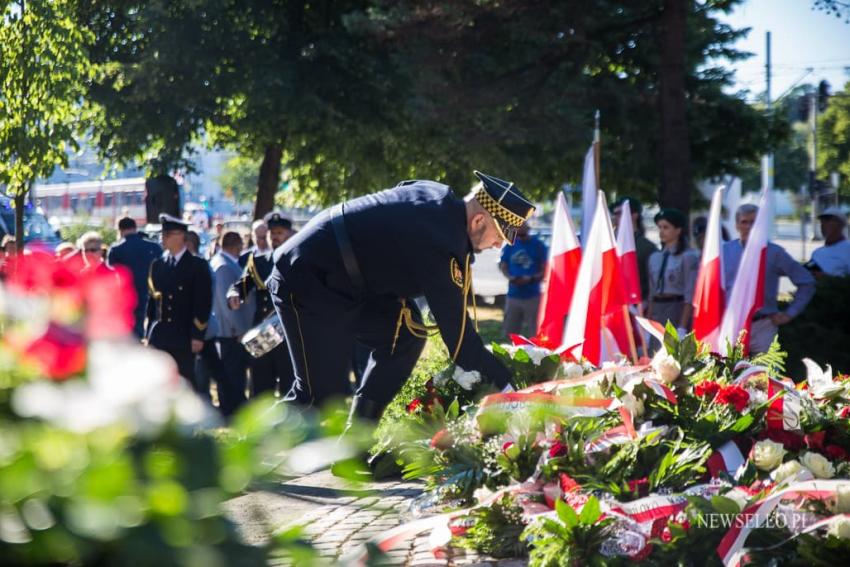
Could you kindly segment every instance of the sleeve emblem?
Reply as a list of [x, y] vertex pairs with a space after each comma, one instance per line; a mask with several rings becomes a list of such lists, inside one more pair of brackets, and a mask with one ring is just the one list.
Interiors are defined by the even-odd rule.
[[464, 285], [463, 276], [463, 271], [458, 262], [453, 256], [450, 261], [450, 273], [452, 281], [460, 288], [463, 289]]

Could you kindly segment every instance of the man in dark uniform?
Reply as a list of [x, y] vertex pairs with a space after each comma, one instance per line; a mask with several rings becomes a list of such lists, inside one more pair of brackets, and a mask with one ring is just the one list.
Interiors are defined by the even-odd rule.
[[149, 346], [168, 352], [176, 361], [180, 374], [194, 386], [194, 357], [203, 349], [204, 337], [211, 311], [212, 289], [210, 270], [205, 261], [189, 253], [186, 245], [187, 223], [178, 218], [164, 214], [159, 216], [162, 226], [162, 236], [165, 253], [151, 264], [148, 277], [147, 327], [145, 335]]
[[323, 211], [274, 253], [275, 268], [267, 283], [283, 324], [295, 375], [295, 383], [286, 399], [309, 405], [348, 394], [348, 374], [353, 345], [358, 341], [371, 350], [368, 366], [355, 396], [351, 415], [376, 420], [409, 376], [423, 348], [427, 332], [434, 330], [422, 324], [412, 298], [424, 294], [453, 361], [467, 371], [479, 371], [485, 380], [501, 389], [508, 387], [511, 374], [485, 347], [466, 311], [474, 299], [471, 284], [471, 265], [474, 253], [513, 241], [517, 230], [535, 209], [512, 184], [477, 172], [480, 182], [465, 199], [456, 198], [449, 187], [432, 181], [406, 181], [395, 188], [368, 195]]
[[[232, 286], [227, 294], [230, 308], [237, 309], [253, 293], [256, 304], [253, 326], [259, 325], [271, 315], [275, 314], [271, 296], [267, 290], [265, 282], [271, 274], [273, 267], [272, 252], [279, 247], [294, 234], [291, 221], [277, 212], [271, 212], [264, 217], [263, 226], [268, 232], [262, 232], [262, 237], [269, 239], [271, 246], [258, 242], [248, 252], [240, 255], [240, 265], [244, 257], [244, 270], [241, 278]], [[279, 389], [285, 394], [292, 387], [293, 377], [292, 365], [286, 345], [282, 344], [258, 359], [253, 358], [249, 361], [254, 395]], [[259, 225], [254, 224], [254, 236], [259, 238], [257, 229]]]
[[147, 277], [151, 263], [163, 253], [159, 245], [143, 238], [137, 231], [136, 222], [131, 218], [126, 217], [119, 220], [118, 229], [122, 240], [111, 247], [107, 255], [108, 266], [114, 267], [118, 265], [126, 266], [131, 272], [137, 297], [137, 303], [134, 313], [134, 334], [141, 339], [144, 334], [144, 324], [145, 312], [148, 296]]

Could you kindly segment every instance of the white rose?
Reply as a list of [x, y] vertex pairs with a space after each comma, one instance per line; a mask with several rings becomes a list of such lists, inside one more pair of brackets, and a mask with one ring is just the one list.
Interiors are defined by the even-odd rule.
[[758, 469], [765, 471], [771, 471], [781, 464], [786, 451], [781, 443], [774, 442], [770, 440], [764, 440], [756, 443], [753, 450], [753, 462]]
[[466, 371], [459, 366], [456, 366], [452, 379], [460, 385], [464, 390], [472, 390], [475, 385], [481, 381], [481, 374], [477, 371]]
[[765, 392], [761, 390], [752, 388], [747, 388], [746, 390], [749, 395], [749, 400], [748, 405], [751, 407], [755, 407], [760, 405], [764, 403], [768, 400], [767, 396]]
[[479, 503], [483, 502], [494, 494], [492, 491], [485, 487], [481, 487], [476, 489], [473, 494], [473, 498]]
[[826, 479], [832, 478], [835, 473], [834, 467], [828, 459], [818, 453], [810, 452], [805, 452], [800, 459], [801, 464], [811, 471], [817, 478]]
[[449, 374], [447, 371], [443, 371], [436, 374], [433, 378], [433, 385], [437, 388], [441, 388], [445, 386], [448, 382], [449, 378]]
[[837, 516], [830, 521], [827, 533], [830, 535], [843, 539], [850, 539], [850, 518], [843, 516]]
[[832, 510], [834, 513], [839, 514], [850, 513], [850, 487], [840, 486], [836, 491], [835, 501]]
[[806, 469], [796, 460], [791, 460], [784, 463], [774, 470], [772, 474], [774, 481], [778, 483], [788, 478], [796, 475]]
[[620, 399], [624, 406], [625, 406], [634, 418], [639, 417], [643, 414], [645, 409], [643, 401], [632, 394], [626, 392]]
[[582, 366], [574, 362], [568, 362], [563, 365], [562, 370], [563, 374], [566, 379], [571, 380], [577, 379], [583, 376], [584, 370]]
[[532, 362], [535, 366], [539, 366], [544, 358], [554, 353], [547, 349], [535, 346], [529, 345], [523, 345], [521, 348], [526, 351]]
[[668, 354], [655, 358], [653, 361], [653, 367], [661, 380], [667, 384], [672, 384], [679, 376], [681, 372], [681, 367], [678, 361], [672, 356]]

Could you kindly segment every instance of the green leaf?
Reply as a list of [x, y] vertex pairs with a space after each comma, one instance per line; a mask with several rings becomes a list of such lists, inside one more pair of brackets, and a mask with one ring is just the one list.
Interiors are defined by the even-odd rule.
[[679, 341], [678, 332], [675, 326], [669, 321], [665, 324], [664, 344], [665, 348], [669, 354], [678, 360]]
[[733, 500], [724, 496], [716, 495], [711, 498], [711, 503], [714, 510], [722, 514], [732, 515], [736, 515], [741, 511], [739, 505]]
[[555, 506], [556, 512], [559, 518], [567, 528], [572, 528], [579, 524], [579, 517], [570, 505], [561, 499], [557, 499]]
[[579, 516], [580, 523], [584, 525], [591, 525], [595, 524], [601, 515], [600, 503], [595, 496], [591, 496], [584, 505]]

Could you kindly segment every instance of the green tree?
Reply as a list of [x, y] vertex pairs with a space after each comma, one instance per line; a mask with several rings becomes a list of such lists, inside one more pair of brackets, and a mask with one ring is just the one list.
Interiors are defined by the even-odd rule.
[[78, 26], [70, 16], [74, 6], [74, 0], [15, 0], [3, 2], [0, 20], [0, 183], [4, 183], [14, 200], [16, 212], [16, 238], [19, 250], [23, 250], [23, 215], [26, 198], [36, 179], [49, 175], [56, 165], [66, 164], [66, 146], [74, 144], [74, 134], [79, 123], [80, 104], [90, 72], [87, 50], [91, 37], [87, 30]]
[[237, 155], [227, 160], [218, 181], [224, 191], [237, 203], [243, 204], [252, 202], [256, 196], [260, 160]]
[[411, 162], [417, 172], [466, 184], [471, 168], [489, 169], [513, 180], [536, 197], [551, 197], [563, 181], [579, 181], [584, 153], [589, 146], [595, 109], [602, 112], [602, 185], [605, 191], [630, 194], [688, 209], [692, 191], [692, 178], [738, 172], [744, 163], [756, 161], [771, 143], [768, 118], [744, 102], [744, 93], [726, 94], [733, 76], [719, 61], [745, 57], [730, 46], [748, 30], [734, 30], [719, 21], [721, 13], [731, 10], [737, 0], [622, 3], [613, 0], [589, 3], [461, 0], [452, 3], [385, 0], [381, 11], [370, 11], [372, 27], [396, 48], [397, 57], [413, 83], [409, 114], [414, 135], [401, 137], [400, 150], [414, 157]]
[[822, 176], [829, 172], [836, 171], [842, 176], [841, 188], [845, 194], [850, 194], [847, 181], [850, 180], [850, 80], [845, 85], [843, 90], [834, 94], [830, 99], [828, 108], [818, 119], [818, 169]]

